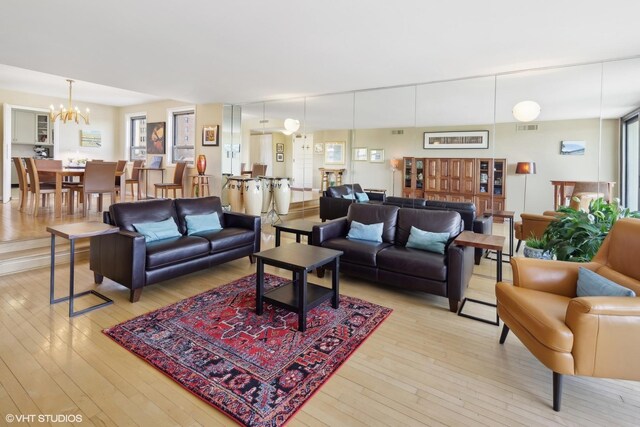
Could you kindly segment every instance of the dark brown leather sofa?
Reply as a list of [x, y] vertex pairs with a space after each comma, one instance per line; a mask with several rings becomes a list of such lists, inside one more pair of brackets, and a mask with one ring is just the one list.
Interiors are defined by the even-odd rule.
[[[387, 197], [383, 204], [408, 208], [438, 210], [452, 210], [457, 212], [461, 215], [464, 225], [464, 229], [470, 231], [481, 234], [492, 234], [493, 217], [489, 216], [476, 217], [476, 207], [474, 203], [464, 202], [455, 202], [428, 200], [414, 198], [392, 197]], [[479, 265], [481, 261], [484, 250], [476, 247], [475, 252], [475, 264]]]
[[355, 196], [355, 193], [367, 193], [371, 203], [381, 203], [385, 201], [385, 195], [381, 193], [366, 192], [361, 188], [360, 184], [344, 184], [346, 185], [335, 186], [327, 188], [323, 193], [319, 200], [319, 215], [322, 221], [330, 220], [346, 216], [349, 206], [356, 201], [342, 196]]
[[[454, 238], [463, 230], [461, 217], [458, 212], [401, 208], [394, 206], [354, 203], [348, 208], [348, 216], [313, 226], [313, 245], [339, 250], [344, 252], [340, 259], [340, 272], [405, 289], [421, 291], [449, 298], [450, 311], [457, 312], [459, 302], [462, 300], [473, 270], [473, 252], [471, 247], [463, 247], [451, 244]], [[431, 232], [448, 232], [450, 236], [444, 255], [405, 247], [412, 226]], [[366, 224], [384, 223], [382, 243], [346, 239], [350, 226], [353, 220]], [[325, 272], [319, 269], [318, 273], [321, 277]]]
[[[253, 262], [252, 254], [260, 250], [261, 217], [223, 211], [218, 196], [192, 199], [164, 199], [112, 204], [108, 212], [104, 212], [104, 222], [121, 228], [118, 233], [92, 237], [90, 247], [90, 267], [94, 274], [96, 283], [101, 283], [104, 276], [131, 289], [130, 302], [139, 301], [143, 287], [246, 256]], [[162, 221], [172, 217], [176, 222], [182, 236], [146, 243], [143, 235], [136, 232], [133, 224]], [[194, 215], [209, 214], [216, 212], [224, 229], [187, 235], [185, 215]]]

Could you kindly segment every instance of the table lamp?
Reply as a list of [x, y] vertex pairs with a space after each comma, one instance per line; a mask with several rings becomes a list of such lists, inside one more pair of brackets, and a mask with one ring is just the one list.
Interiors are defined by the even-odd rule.
[[526, 202], [527, 180], [527, 174], [536, 174], [536, 166], [535, 162], [518, 162], [517, 164], [515, 174], [524, 174], [525, 176], [524, 196], [523, 205], [523, 212], [527, 211], [526, 210]]

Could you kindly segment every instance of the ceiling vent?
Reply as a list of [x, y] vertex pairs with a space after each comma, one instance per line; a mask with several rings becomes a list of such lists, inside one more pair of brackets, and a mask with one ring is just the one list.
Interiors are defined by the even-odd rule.
[[267, 119], [263, 119], [265, 120], [260, 120], [259, 122], [260, 124], [264, 124], [269, 123], [269, 120]]
[[396, 130], [392, 130], [391, 133], [393, 135], [402, 135], [404, 134], [404, 130], [400, 129]]
[[517, 124], [516, 127], [516, 131], [518, 132], [537, 131], [538, 129], [538, 124]]

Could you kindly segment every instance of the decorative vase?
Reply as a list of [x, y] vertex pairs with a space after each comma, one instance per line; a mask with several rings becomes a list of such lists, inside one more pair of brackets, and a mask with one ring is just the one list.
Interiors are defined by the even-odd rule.
[[550, 260], [554, 257], [552, 257], [552, 253], [543, 249], [532, 248], [528, 247], [525, 242], [524, 250], [523, 251], [523, 255], [528, 258], [543, 259]]
[[198, 174], [203, 176], [206, 170], [206, 156], [202, 154], [198, 156], [196, 164]]

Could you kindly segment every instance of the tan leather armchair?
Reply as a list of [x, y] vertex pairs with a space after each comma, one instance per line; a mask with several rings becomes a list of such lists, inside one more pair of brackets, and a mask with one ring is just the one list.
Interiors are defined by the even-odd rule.
[[515, 222], [514, 226], [515, 236], [518, 241], [516, 248], [516, 252], [518, 252], [522, 242], [533, 235], [538, 238], [541, 238], [548, 225], [558, 218], [554, 215], [547, 215], [551, 212], [545, 212], [543, 215], [537, 214], [521, 213], [521, 221]]
[[591, 263], [578, 263], [520, 258], [512, 258], [514, 285], [501, 282], [496, 284], [497, 311], [504, 324], [500, 340], [503, 345], [510, 329], [532, 353], [547, 367], [553, 371], [553, 409], [560, 411], [562, 385], [562, 375], [575, 375], [632, 380], [640, 380], [640, 297], [576, 297], [576, 289], [579, 267], [585, 267], [640, 294], [640, 263], [637, 255], [640, 251], [640, 219], [621, 219], [615, 224]]

